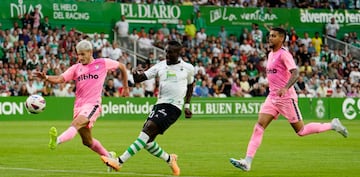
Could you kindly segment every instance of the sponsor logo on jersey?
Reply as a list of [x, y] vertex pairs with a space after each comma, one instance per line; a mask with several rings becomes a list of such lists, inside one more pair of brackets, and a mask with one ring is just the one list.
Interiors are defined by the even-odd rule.
[[89, 74], [82, 74], [84, 75], [80, 75], [77, 79], [79, 81], [90, 79], [98, 79], [99, 77], [96, 73], [95, 75]]
[[273, 74], [277, 73], [277, 70], [275, 69], [266, 69], [266, 73], [269, 74]]
[[167, 78], [176, 77], [176, 73], [170, 70], [169, 69], [166, 73]]

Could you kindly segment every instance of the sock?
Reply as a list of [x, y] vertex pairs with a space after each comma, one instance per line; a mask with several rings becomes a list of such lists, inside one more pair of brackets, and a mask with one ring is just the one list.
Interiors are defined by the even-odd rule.
[[162, 159], [167, 162], [170, 162], [170, 155], [163, 150], [154, 140], [153, 142], [151, 142], [147, 144], [146, 145], [145, 149], [150, 153], [155, 156]]
[[142, 132], [140, 132], [140, 135], [138, 137], [128, 148], [119, 158], [119, 162], [125, 163], [130, 157], [135, 155], [136, 153], [142, 149], [143, 149], [146, 144], [146, 143], [149, 139], [149, 137], [146, 133]]
[[256, 152], [262, 141], [264, 130], [264, 128], [257, 123], [254, 127], [253, 133], [247, 148], [247, 152], [246, 157], [252, 159], [255, 155]]
[[108, 156], [109, 154], [108, 152], [102, 145], [99, 141], [93, 138], [92, 140], [92, 144], [90, 148], [91, 149], [95, 152], [99, 154], [99, 155]]
[[57, 139], [57, 144], [63, 143], [68, 141], [74, 138], [77, 133], [77, 131], [75, 127], [74, 126], [70, 126], [67, 130], [62, 133]]
[[304, 125], [304, 126], [297, 134], [300, 136], [305, 136], [311, 134], [323, 132], [329, 130], [333, 129], [332, 128], [332, 127], [331, 123], [311, 123]]
[[252, 159], [254, 158], [247, 156], [245, 159], [248, 164], [251, 164], [252, 163]]

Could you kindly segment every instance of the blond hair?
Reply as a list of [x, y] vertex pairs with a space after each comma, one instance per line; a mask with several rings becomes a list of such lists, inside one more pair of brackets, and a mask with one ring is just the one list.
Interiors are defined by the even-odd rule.
[[87, 40], [81, 40], [76, 46], [76, 50], [78, 51], [91, 50], [93, 49], [91, 42]]

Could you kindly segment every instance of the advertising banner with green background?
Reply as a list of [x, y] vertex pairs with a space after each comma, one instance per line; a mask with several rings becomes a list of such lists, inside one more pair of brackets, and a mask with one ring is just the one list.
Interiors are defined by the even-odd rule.
[[[260, 108], [265, 98], [193, 98], [191, 105], [194, 119], [257, 119]], [[60, 97], [46, 97], [46, 101], [47, 105], [45, 111], [39, 114], [29, 114], [26, 110], [24, 103], [27, 97], [0, 97], [0, 120], [72, 120], [74, 98]], [[336, 117], [352, 120], [360, 118], [360, 98], [299, 98], [299, 105], [302, 115], [305, 120], [318, 119], [330, 119]], [[102, 105], [103, 110], [101, 117], [104, 119], [110, 119], [114, 120], [119, 119], [146, 119], [156, 101], [156, 98], [112, 98], [104, 97]]]
[[261, 29], [264, 29], [264, 24], [271, 26], [277, 26], [284, 25], [288, 27], [294, 27], [298, 35], [302, 36], [302, 32], [307, 31], [312, 36], [315, 31], [322, 33], [327, 23], [329, 23], [331, 18], [334, 17], [339, 25], [342, 32], [359, 31], [360, 27], [360, 15], [358, 10], [335, 10], [331, 11], [326, 9], [301, 9], [295, 8], [291, 9], [283, 8], [246, 8], [224, 7], [201, 7], [201, 11], [206, 21], [208, 26], [224, 26], [227, 28], [232, 28], [241, 26], [246, 27], [250, 30], [249, 27], [254, 23], [258, 24]]
[[46, 1], [40, 0], [20, 0], [16, 1], [12, 0], [2, 0], [0, 4], [0, 18], [4, 28], [11, 28], [12, 24], [16, 21], [20, 22], [17, 16], [33, 11], [36, 6], [39, 10], [42, 20], [45, 16], [49, 16], [49, 20], [53, 27], [59, 27], [64, 23], [68, 29], [74, 27], [78, 30], [87, 33], [104, 32], [108, 34], [111, 34], [115, 24], [120, 19], [121, 15], [125, 15], [130, 25], [130, 32], [133, 27], [137, 27], [139, 32], [142, 26], [146, 28], [160, 26], [165, 22], [169, 24], [176, 24], [179, 19], [186, 19], [191, 18], [193, 7], [185, 6], [173, 6], [141, 4], [111, 3], [81, 2], [77, 2], [73, 0], [50, 0]]
[[[167, 23], [169, 28], [173, 28], [179, 18], [185, 21], [194, 17], [194, 6], [164, 5], [137, 4], [115, 3], [79, 2], [72, 0], [50, 0], [46, 1], [40, 0], [2, 0], [0, 4], [0, 19], [4, 29], [11, 28], [13, 21], [19, 21], [18, 16], [33, 11], [34, 7], [38, 7], [42, 18], [48, 16], [52, 25], [58, 27], [64, 24], [69, 28], [75, 27], [78, 30], [87, 33], [104, 32], [111, 35], [115, 22], [119, 20], [121, 15], [125, 15], [130, 24], [130, 33], [133, 27], [139, 29], [142, 27], [148, 28], [152, 27], [156, 29], [160, 28], [162, 23]], [[240, 35], [243, 28], [250, 28], [252, 23], [257, 23], [264, 32], [267, 32], [263, 26], [265, 23], [272, 26], [287, 25], [296, 29], [298, 35], [302, 36], [302, 32], [307, 31], [312, 35], [316, 31], [322, 33], [326, 23], [330, 22], [330, 17], [334, 17], [340, 26], [339, 37], [343, 33], [348, 32], [359, 31], [360, 25], [360, 14], [358, 10], [341, 10], [313, 9], [300, 9], [294, 8], [290, 9], [284, 8], [241, 8], [229, 7], [199, 6], [201, 13], [206, 22], [206, 32], [210, 35], [217, 35], [221, 26], [225, 26], [227, 31], [231, 34]]]

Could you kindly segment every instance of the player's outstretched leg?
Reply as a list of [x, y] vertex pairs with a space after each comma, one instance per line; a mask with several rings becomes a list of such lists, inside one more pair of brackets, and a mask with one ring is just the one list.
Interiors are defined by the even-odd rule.
[[340, 118], [334, 118], [331, 122], [331, 123], [333, 130], [334, 130], [339, 133], [346, 138], [348, 136], [348, 132], [345, 126], [342, 125], [339, 119]]
[[230, 163], [237, 168], [239, 168], [244, 171], [250, 171], [251, 167], [251, 164], [249, 163], [244, 159], [236, 160], [238, 159], [230, 158]]
[[58, 136], [57, 131], [57, 129], [55, 127], [51, 127], [49, 131], [50, 140], [49, 141], [48, 147], [52, 150], [56, 149], [57, 143], [57, 134]]
[[[116, 152], [112, 151], [109, 152], [109, 157], [112, 158], [116, 158]], [[113, 168], [109, 166], [108, 167], [107, 171], [110, 172], [114, 169]]]
[[116, 171], [119, 171], [120, 170], [122, 165], [121, 164], [119, 161], [119, 158], [114, 157], [102, 156], [101, 155], [101, 160], [109, 167], [110, 167]]
[[177, 155], [175, 154], [170, 154], [170, 160], [169, 165], [172, 170], [174, 176], [179, 176], [180, 174], [180, 169], [177, 163]]
[[154, 141], [150, 142], [151, 143], [146, 144], [145, 149], [150, 153], [155, 156], [164, 160], [164, 161], [168, 163], [168, 164], [171, 169], [174, 176], [179, 176], [180, 174], [180, 169], [177, 163], [177, 155], [175, 154], [169, 154], [165, 151]]

